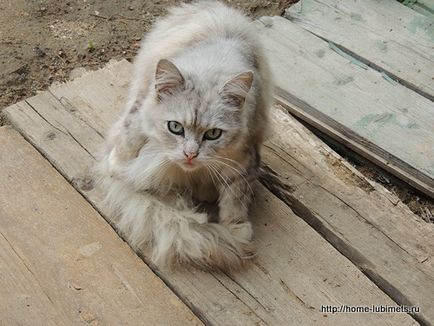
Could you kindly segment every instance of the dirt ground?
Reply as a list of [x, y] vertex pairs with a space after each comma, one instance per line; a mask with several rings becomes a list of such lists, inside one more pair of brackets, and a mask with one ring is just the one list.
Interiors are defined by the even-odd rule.
[[[95, 68], [101, 67], [112, 58], [117, 59], [123, 58], [132, 59], [137, 52], [140, 39], [156, 19], [163, 14], [170, 5], [182, 2], [177, 0], [156, 0], [152, 1], [140, 0], [31, 0], [0, 0], [0, 108], [3, 108], [48, 87], [53, 82], [67, 80], [71, 70], [78, 67]], [[253, 17], [265, 15], [280, 15], [291, 2], [296, 2], [291, 0], [281, 1], [255, 0], [234, 1], [228, 0], [226, 2], [241, 9]]]
[[[52, 83], [67, 81], [70, 77], [70, 73], [76, 68], [96, 69], [102, 67], [111, 59], [125, 58], [131, 60], [136, 54], [141, 38], [159, 16], [163, 15], [169, 6], [182, 1], [176, 0], [54, 0], [0, 0], [0, 110], [18, 101], [47, 89]], [[421, 216], [427, 221], [434, 222], [434, 202], [380, 171], [365, 164], [355, 164], [366, 176], [384, 184], [387, 188], [395, 193], [417, 214]], [[242, 10], [253, 17], [268, 15], [281, 15], [284, 9], [298, 0], [226, 0], [225, 2]]]

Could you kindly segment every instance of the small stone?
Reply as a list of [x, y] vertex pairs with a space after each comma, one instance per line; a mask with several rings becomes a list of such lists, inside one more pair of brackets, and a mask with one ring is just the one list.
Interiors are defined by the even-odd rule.
[[46, 53], [38, 46], [37, 46], [33, 48], [33, 50], [35, 53], [37, 57], [41, 58], [46, 56]]
[[96, 317], [92, 316], [94, 315], [92, 314], [88, 311], [82, 311], [80, 314], [80, 316], [85, 322], [90, 323], [96, 320]]
[[82, 287], [72, 282], [69, 282], [68, 285], [68, 287], [73, 289], [79, 291], [83, 289]]

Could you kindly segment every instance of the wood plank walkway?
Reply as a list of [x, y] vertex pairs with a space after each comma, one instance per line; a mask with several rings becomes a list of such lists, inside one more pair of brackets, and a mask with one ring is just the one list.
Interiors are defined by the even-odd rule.
[[285, 16], [294, 23], [315, 34], [339, 46], [370, 66], [387, 74], [413, 90], [434, 101], [433, 65], [434, 61], [434, 17], [420, 14], [394, 0], [357, 0], [353, 1], [337, 0], [302, 0], [288, 9]]
[[[290, 115], [288, 111], [344, 143], [428, 194], [434, 197], [434, 118], [432, 69], [434, 60], [429, 17], [422, 16], [391, 0], [341, 1], [303, 0], [286, 13], [292, 21], [279, 17], [264, 17], [255, 23], [276, 78], [278, 103], [272, 110], [272, 133], [263, 146], [263, 163], [252, 215], [258, 254], [245, 270], [237, 272], [206, 272], [187, 267], [176, 271], [160, 271], [150, 264], [146, 252], [134, 253], [110, 226], [111, 221], [101, 205], [102, 193], [93, 183], [91, 170], [107, 129], [122, 111], [133, 66], [126, 61], [112, 62], [105, 67], [9, 107], [4, 112], [8, 120], [21, 135], [7, 126], [0, 129], [0, 324], [15, 325], [54, 324], [128, 325], [414, 325], [434, 325], [434, 225], [425, 223], [411, 212], [399, 199], [380, 185], [368, 180]], [[411, 314], [397, 313], [334, 314], [321, 312], [321, 305], [343, 306], [402, 305], [420, 307], [420, 312]], [[414, 66], [402, 58], [414, 57]]]
[[[259, 184], [253, 217], [257, 243], [259, 248], [257, 259], [246, 269], [235, 273], [205, 272], [189, 269], [174, 272], [156, 271], [166, 284], [206, 323], [221, 325], [252, 325], [256, 324], [273, 325], [293, 325], [318, 323], [322, 325], [351, 324], [360, 325], [415, 324], [415, 320], [405, 314], [324, 314], [319, 311], [322, 304], [339, 305], [370, 305], [374, 304], [397, 305], [394, 301], [366, 276], [349, 260], [318, 234], [314, 229], [292, 212], [286, 204]], [[93, 163], [93, 159], [107, 127], [121, 110], [132, 65], [123, 61], [87, 75], [79, 79], [17, 104], [6, 110], [7, 117], [13, 124], [67, 179], [72, 181], [79, 191], [96, 207], [103, 212], [104, 208], [99, 206], [100, 193], [82, 172]], [[273, 185], [272, 174], [264, 174], [267, 186]], [[269, 162], [271, 168], [278, 170], [282, 162]], [[276, 109], [274, 121], [279, 121], [283, 112]], [[313, 135], [307, 133], [311, 139], [316, 139]], [[361, 176], [354, 176], [355, 180], [360, 180]], [[285, 116], [286, 122], [293, 118]], [[346, 179], [350, 180], [354, 177], [350, 175]], [[142, 253], [146, 262], [146, 253]]]
[[[288, 13], [293, 22], [280, 17], [264, 18], [258, 26], [258, 33], [266, 47], [266, 53], [270, 60], [276, 79], [280, 99], [287, 105], [290, 112], [422, 191], [434, 198], [434, 104], [431, 96], [423, 96], [431, 92], [430, 87], [434, 89], [434, 55], [434, 42], [433, 25], [418, 29], [413, 33], [409, 30], [402, 31], [403, 26], [410, 23], [409, 11], [422, 27], [429, 19], [394, 1], [343, 1], [335, 0], [329, 2], [302, 0], [297, 6], [291, 7]], [[386, 9], [401, 6], [406, 16], [399, 15], [402, 26], [393, 20], [396, 13]], [[369, 58], [380, 50], [376, 44], [380, 40], [388, 45], [388, 50], [381, 56]], [[400, 83], [393, 81], [389, 76], [389, 66], [399, 69]], [[363, 62], [343, 51], [335, 42], [367, 59]], [[419, 77], [411, 90], [404, 81], [411, 80], [412, 76]], [[356, 20], [357, 12], [366, 13], [361, 21]], [[383, 34], [391, 29], [395, 32], [388, 36]], [[399, 39], [392, 38], [394, 34], [400, 35]], [[324, 40], [312, 34], [319, 34]], [[418, 17], [424, 18], [419, 22]]]
[[423, 312], [419, 316], [426, 320], [434, 321], [434, 310], [431, 303], [434, 298], [434, 225], [425, 223], [411, 212], [398, 198], [376, 183], [369, 182], [354, 168], [282, 110], [274, 115], [273, 134], [265, 144], [264, 161], [275, 173], [270, 183], [264, 180], [268, 188], [291, 207], [297, 215], [305, 220], [357, 266], [395, 301], [420, 306]]
[[162, 281], [145, 265], [83, 197], [28, 143], [15, 131], [8, 127], [0, 127], [0, 134], [0, 293], [0, 325], [73, 325], [82, 323], [96, 325], [199, 325], [203, 324]]

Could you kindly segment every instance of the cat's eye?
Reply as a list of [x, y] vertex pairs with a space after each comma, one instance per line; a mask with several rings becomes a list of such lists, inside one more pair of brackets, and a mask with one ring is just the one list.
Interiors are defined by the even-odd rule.
[[168, 121], [168, 127], [169, 131], [173, 133], [174, 134], [178, 135], [182, 135], [184, 134], [184, 130], [183, 125], [176, 121]]
[[209, 140], [215, 140], [221, 137], [222, 133], [222, 129], [214, 128], [215, 129], [210, 129], [204, 133], [204, 139]]

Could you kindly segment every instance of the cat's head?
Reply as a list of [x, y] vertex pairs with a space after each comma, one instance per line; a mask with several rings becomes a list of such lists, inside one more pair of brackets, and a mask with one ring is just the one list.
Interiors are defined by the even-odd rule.
[[207, 83], [200, 79], [193, 76], [184, 76], [176, 66], [170, 61], [164, 59], [159, 61], [155, 75], [155, 91], [152, 108], [148, 113], [147, 118], [153, 120], [148, 122], [153, 128], [152, 135], [164, 149], [165, 156], [171, 161], [176, 163], [185, 170], [191, 170], [206, 165], [212, 165], [216, 167], [227, 164], [232, 155], [244, 141], [243, 137], [247, 137], [247, 115], [244, 111], [246, 99], [253, 82], [253, 72], [247, 71], [227, 76], [214, 76], [213, 81]]

